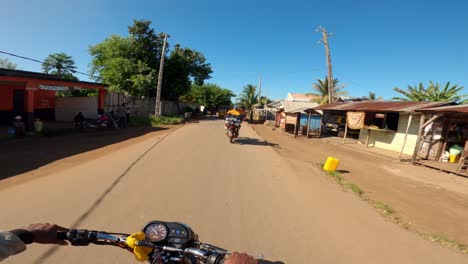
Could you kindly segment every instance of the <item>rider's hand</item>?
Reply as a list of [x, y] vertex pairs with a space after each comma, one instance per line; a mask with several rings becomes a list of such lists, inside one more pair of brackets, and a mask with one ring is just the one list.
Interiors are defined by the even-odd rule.
[[58, 239], [57, 234], [58, 231], [62, 231], [66, 232], [70, 231], [66, 228], [53, 224], [45, 223], [47, 224], [32, 224], [21, 229], [28, 231], [32, 234], [34, 243], [47, 244], [68, 245], [68, 242], [63, 240]]
[[224, 263], [225, 264], [257, 264], [258, 262], [257, 260], [250, 256], [244, 253], [240, 254], [236, 252], [233, 252], [230, 256]]

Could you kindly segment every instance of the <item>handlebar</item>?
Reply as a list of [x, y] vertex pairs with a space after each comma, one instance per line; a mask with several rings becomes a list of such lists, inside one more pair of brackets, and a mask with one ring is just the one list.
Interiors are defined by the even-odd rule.
[[[192, 247], [180, 248], [168, 245], [155, 244], [147, 240], [140, 240], [135, 245], [154, 249], [153, 251], [172, 253], [178, 254], [182, 256], [190, 256], [195, 258], [206, 264], [223, 264], [225, 256], [230, 254], [230, 252], [207, 244], [196, 242], [195, 244], [199, 246], [199, 248]], [[99, 231], [71, 229], [67, 232], [58, 231], [57, 234], [58, 239], [68, 241], [74, 246], [88, 246], [89, 244], [118, 246], [126, 249], [130, 249], [127, 244], [127, 239], [130, 235], [128, 234], [103, 232]], [[183, 259], [175, 256], [173, 259], [177, 263]]]

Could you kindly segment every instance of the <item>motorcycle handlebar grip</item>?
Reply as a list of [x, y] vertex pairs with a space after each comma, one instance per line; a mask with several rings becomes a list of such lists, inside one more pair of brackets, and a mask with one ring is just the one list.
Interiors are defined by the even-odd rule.
[[62, 240], [67, 240], [68, 238], [67, 232], [63, 231], [58, 231], [57, 234], [57, 239]]

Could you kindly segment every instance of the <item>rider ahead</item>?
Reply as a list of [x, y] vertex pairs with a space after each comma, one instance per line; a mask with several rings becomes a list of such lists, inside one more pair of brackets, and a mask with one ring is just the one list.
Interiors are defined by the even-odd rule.
[[226, 113], [225, 125], [226, 133], [229, 133], [229, 127], [232, 126], [237, 130], [236, 132], [237, 136], [239, 133], [241, 121], [241, 114], [239, 111], [237, 106], [234, 106], [234, 108], [230, 110]]

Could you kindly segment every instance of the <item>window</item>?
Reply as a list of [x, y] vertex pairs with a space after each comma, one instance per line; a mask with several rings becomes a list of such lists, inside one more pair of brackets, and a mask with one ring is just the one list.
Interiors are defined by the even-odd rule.
[[376, 126], [381, 129], [387, 129], [397, 131], [398, 129], [399, 117], [399, 113], [383, 113], [367, 112], [366, 115], [365, 121], [365, 125], [370, 126]]

